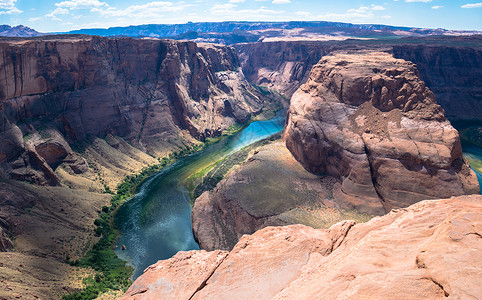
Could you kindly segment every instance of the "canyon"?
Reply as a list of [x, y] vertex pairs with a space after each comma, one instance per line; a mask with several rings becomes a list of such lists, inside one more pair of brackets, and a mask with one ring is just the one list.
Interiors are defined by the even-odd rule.
[[[259, 148], [237, 169], [211, 191], [203, 194], [195, 201], [192, 218], [194, 234], [203, 250], [230, 250], [244, 234], [251, 234], [267, 226], [295, 224], [299, 223], [323, 229], [346, 218], [361, 220], [369, 216], [382, 215], [394, 209], [408, 206], [422, 200], [481, 193], [477, 177], [463, 157], [459, 135], [445, 118], [441, 107], [436, 104], [434, 95], [421, 80], [414, 64], [383, 52], [358, 50], [332, 53], [323, 57], [312, 69], [309, 79], [292, 96], [283, 138], [288, 150], [280, 143]], [[329, 220], [321, 223], [319, 215]]]
[[393, 54], [394, 57], [413, 62], [417, 67], [421, 78], [434, 94], [438, 104], [444, 108], [448, 119], [452, 121], [478, 120], [482, 110], [480, 83], [482, 60], [482, 39], [479, 35], [470, 37], [438, 37], [418, 39], [414, 38], [401, 39], [395, 42], [391, 41], [327, 41], [323, 42], [311, 41], [251, 43], [245, 43], [233, 45], [239, 52], [244, 73], [249, 81], [272, 88], [290, 97], [302, 83], [306, 82], [312, 68], [322, 57], [334, 51], [347, 50], [381, 50]]
[[[308, 298], [310, 288], [323, 282], [338, 294], [359, 296], [374, 286], [367, 283], [390, 274], [413, 274], [405, 281], [394, 278], [387, 286], [431, 296], [480, 294], [464, 266], [479, 265], [461, 254], [471, 244], [479, 251], [480, 196], [460, 196], [481, 193], [477, 180], [463, 156], [459, 136], [449, 121], [479, 121], [482, 107], [480, 85], [482, 50], [479, 37], [435, 38], [423, 44], [418, 40], [386, 41], [272, 42], [237, 44], [232, 47], [188, 41], [96, 37], [80, 35], [61, 35], [26, 39], [0, 39], [0, 141], [0, 242], [2, 298], [26, 295], [30, 297], [55, 298], [82, 288], [82, 279], [95, 273], [65, 263], [65, 258], [79, 260], [97, 240], [94, 223], [123, 179], [175, 153], [197, 147], [252, 121], [273, 117], [276, 111], [289, 108], [284, 136], [273, 138], [247, 151], [246, 159], [230, 168], [216, 185], [194, 201], [192, 227], [200, 248], [215, 251], [182, 252], [147, 269], [124, 297], [155, 297], [173, 292], [180, 297], [220, 296], [216, 291], [262, 293], [268, 297], [290, 297], [298, 290]], [[375, 260], [365, 260], [367, 273], [324, 273], [317, 277], [309, 275], [328, 262], [333, 270], [354, 270], [357, 261], [350, 254], [355, 247]], [[253, 281], [270, 282], [273, 288], [263, 291], [242, 272], [227, 280], [232, 265], [249, 267]], [[457, 274], [432, 262], [449, 254], [463, 266]], [[400, 259], [403, 250], [391, 252], [392, 258], [381, 259], [397, 238], [410, 255]], [[411, 268], [422, 244], [434, 250], [433, 255]], [[366, 250], [393, 233], [394, 239], [383, 250]], [[444, 253], [443, 243], [452, 243], [454, 252]], [[259, 253], [279, 253], [279, 257], [259, 257]], [[397, 232], [395, 224], [406, 224], [406, 231]], [[447, 200], [417, 201], [458, 196]], [[288, 274], [280, 282], [275, 274]], [[388, 290], [379, 290], [377, 295], [384, 297]], [[400, 261], [396, 269], [389, 261]], [[282, 264], [289, 258], [293, 266]]]
[[[86, 162], [74, 154], [70, 146], [84, 141], [90, 138], [111, 136], [115, 139], [121, 138], [128, 144], [152, 156], [160, 156], [170, 151], [192, 145], [211, 137], [217, 136], [236, 123], [245, 123], [253, 116], [261, 114], [263, 110], [276, 110], [281, 108], [284, 100], [281, 96], [263, 93], [249, 85], [240, 71], [236, 55], [232, 48], [206, 44], [153, 40], [112, 39], [93, 37], [69, 37], [21, 42], [12, 41], [1, 44], [4, 71], [0, 76], [0, 98], [2, 102], [2, 138], [10, 142], [2, 145], [0, 153], [0, 167], [5, 177], [42, 184], [58, 185], [60, 180], [53, 170], [63, 163], [69, 166], [64, 171], [71, 175], [87, 172]], [[122, 142], [118, 140], [110, 142], [110, 147], [119, 148]]]
[[[6, 285], [2, 297], [22, 294], [45, 298], [58, 298], [63, 294], [77, 290], [82, 286], [82, 278], [73, 280], [71, 274], [84, 273], [82, 268], [68, 266], [65, 262], [79, 260], [99, 239], [95, 234], [94, 222], [103, 208], [110, 203], [111, 194], [126, 176], [135, 174], [147, 167], [157, 164], [170, 155], [202, 146], [203, 142], [220, 135], [229, 129], [257, 118], [274, 117], [274, 112], [287, 106], [287, 99], [276, 93], [249, 84], [244, 77], [235, 50], [229, 47], [207, 44], [161, 40], [112, 39], [84, 36], [53, 36], [34, 39], [7, 39], [0, 42], [2, 72], [0, 76], [0, 138], [0, 176], [3, 199], [0, 209], [0, 234], [2, 251], [8, 250], [9, 264], [3, 265], [2, 281]], [[41, 281], [30, 286], [23, 282], [30, 272], [36, 278], [54, 278], [58, 269], [66, 271], [57, 284]], [[45, 270], [34, 266], [44, 260], [52, 261]]]

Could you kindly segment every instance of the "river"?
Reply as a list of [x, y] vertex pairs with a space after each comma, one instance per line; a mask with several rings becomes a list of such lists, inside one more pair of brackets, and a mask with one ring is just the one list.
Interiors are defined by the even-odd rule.
[[[144, 269], [160, 260], [170, 258], [179, 251], [200, 249], [194, 239], [191, 226], [191, 209], [189, 192], [183, 184], [189, 176], [207, 167], [246, 146], [283, 130], [285, 116], [281, 114], [271, 120], [254, 122], [241, 131], [231, 136], [224, 137], [200, 151], [180, 159], [149, 178], [140, 186], [136, 195], [121, 206], [115, 217], [116, 223], [122, 233], [117, 241], [116, 254], [135, 268], [133, 279], [141, 275]], [[469, 145], [463, 145], [464, 155], [473, 163], [482, 162], [482, 148]], [[480, 183], [482, 184], [482, 174], [476, 171]], [[126, 245], [126, 250], [121, 250], [122, 245]]]
[[462, 143], [462, 145], [464, 156], [469, 162], [471, 164], [472, 168], [476, 174], [480, 185], [482, 186], [482, 172], [481, 174], [482, 168], [482, 148], [471, 144], [468, 144]]
[[[266, 121], [257, 121], [252, 123], [244, 129], [228, 137], [224, 137], [200, 151], [179, 159], [174, 163], [144, 181], [138, 189], [138, 193], [121, 206], [115, 217], [116, 224], [120, 230], [121, 234], [116, 243], [117, 247], [116, 254], [135, 268], [133, 279], [141, 275], [146, 267], [160, 260], [169, 258], [179, 251], [200, 249], [194, 239], [191, 226], [191, 209], [189, 192], [183, 184], [189, 176], [201, 170], [246, 146], [283, 130], [285, 115], [280, 113], [273, 119]], [[126, 245], [126, 250], [121, 250], [122, 245]]]

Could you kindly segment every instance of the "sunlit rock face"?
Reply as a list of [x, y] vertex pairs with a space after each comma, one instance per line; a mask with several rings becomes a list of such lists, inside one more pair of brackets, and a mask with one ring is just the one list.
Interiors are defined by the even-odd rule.
[[288, 41], [255, 43], [245, 43], [233, 45], [240, 52], [241, 63], [245, 74], [249, 81], [256, 84], [266, 85], [275, 89], [289, 97], [303, 84], [307, 81], [312, 67], [324, 56], [334, 51], [345, 50], [357, 50], [370, 49], [384, 51], [393, 54], [395, 58], [400, 58], [414, 63], [420, 73], [420, 77], [435, 95], [438, 103], [443, 108], [448, 119], [452, 121], [480, 120], [482, 113], [482, 46], [482, 39], [478, 36], [450, 36], [443, 37], [426, 37], [422, 39], [412, 39], [401, 40], [393, 44], [386, 41], [382, 42], [374, 40], [357, 42], [353, 41], [345, 42]]
[[482, 254], [481, 228], [482, 222], [482, 195], [453, 197], [449, 199], [422, 201], [404, 209], [395, 210], [384, 216], [373, 219], [366, 223], [356, 224], [352, 221], [344, 221], [322, 230], [300, 225], [264, 228], [249, 236], [245, 234], [230, 252], [224, 251], [207, 252], [203, 251], [180, 252], [171, 259], [158, 262], [148, 268], [131, 286], [122, 299], [224, 299], [316, 299], [322, 295], [327, 299], [376, 299], [409, 298], [437, 299], [447, 297], [466, 299], [482, 293], [481, 281], [482, 264], [479, 258]]
[[388, 53], [367, 51], [355, 53], [340, 52], [325, 57], [313, 68], [309, 79], [292, 97], [284, 138], [288, 148], [295, 157], [309, 171], [333, 176], [342, 182], [341, 190], [353, 207], [362, 211], [378, 214], [393, 208], [404, 207], [424, 199], [444, 198], [457, 195], [479, 193], [477, 178], [463, 157], [458, 133], [445, 118], [443, 109], [437, 105], [433, 94], [420, 79], [415, 65], [410, 62], [394, 58]]
[[[262, 111], [280, 109], [284, 98], [252, 87], [244, 78], [235, 49], [224, 46], [152, 39], [107, 38], [78, 36], [68, 36], [29, 40], [5, 40], [0, 43], [0, 62], [2, 69], [0, 76], [0, 137], [9, 142], [0, 144], [0, 162], [3, 175], [38, 183], [55, 185], [60, 182], [51, 171], [71, 153], [70, 144], [85, 140], [92, 136], [101, 137], [108, 135], [123, 137], [127, 142], [145, 152], [157, 155], [171, 145], [184, 146], [183, 141], [194, 138], [201, 141], [208, 137], [216, 136], [233, 124], [245, 122]], [[41, 131], [46, 129], [53, 133], [55, 142], [50, 141]], [[71, 160], [76, 166], [82, 163], [75, 159]], [[40, 132], [31, 142], [30, 137]]]

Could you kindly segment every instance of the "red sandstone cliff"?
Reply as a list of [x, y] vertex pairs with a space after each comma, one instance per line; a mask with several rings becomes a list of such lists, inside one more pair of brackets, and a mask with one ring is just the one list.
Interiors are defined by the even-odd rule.
[[482, 196], [476, 195], [440, 200], [423, 201], [404, 209], [400, 209], [362, 224], [356, 224], [352, 221], [343, 221], [323, 231], [300, 225], [265, 228], [250, 236], [244, 236], [230, 252], [222, 251], [207, 252], [203, 251], [180, 252], [169, 260], [160, 261], [146, 269], [144, 274], [138, 278], [121, 299], [318, 299], [438, 299], [446, 297], [457, 299], [479, 298], [482, 294], [482, 264], [479, 258], [482, 254]]
[[341, 190], [348, 204], [358, 210], [373, 213], [389, 212], [392, 208], [404, 207], [424, 199], [447, 197], [480, 192], [476, 176], [463, 157], [458, 133], [445, 118], [443, 109], [436, 104], [434, 95], [420, 79], [415, 65], [382, 52], [338, 53], [324, 57], [312, 70], [309, 80], [292, 97], [284, 138], [288, 148], [307, 170], [317, 173], [325, 173], [341, 180]]
[[290, 97], [296, 91], [299, 86], [307, 81], [311, 69], [319, 60], [323, 56], [338, 50], [351, 50], [374, 49], [391, 53], [397, 58], [401, 58], [416, 63], [422, 79], [435, 95], [439, 104], [445, 109], [447, 117], [451, 120], [479, 120], [482, 113], [482, 95], [480, 88], [482, 58], [482, 40], [479, 35], [467, 37], [442, 37], [415, 39], [403, 39], [395, 43], [384, 41], [349, 41], [337, 42], [331, 41], [321, 42], [271, 42], [238, 44], [233, 46], [239, 51], [244, 72], [250, 82], [271, 87]]
[[256, 150], [245, 163], [233, 171], [211, 191], [203, 193], [195, 202], [192, 215], [193, 232], [203, 250], [230, 250], [244, 234], [251, 234], [266, 226], [294, 224], [300, 223], [323, 229], [345, 218], [363, 219], [372, 215], [382, 215], [394, 208], [405, 207], [425, 199], [446, 198], [456, 195], [479, 193], [477, 178], [463, 157], [458, 133], [445, 118], [443, 109], [436, 104], [434, 96], [421, 80], [413, 63], [394, 58], [386, 52], [361, 52], [354, 53], [338, 53], [324, 57], [312, 70], [309, 80], [293, 95], [284, 136], [287, 147], [305, 169], [318, 175], [305, 172], [284, 147], [275, 143]]
[[440, 46], [407, 45], [401, 46], [394, 46], [392, 50], [394, 57], [404, 59], [415, 63], [420, 73], [421, 78], [436, 96], [437, 102], [445, 109], [446, 115], [450, 120], [476, 120], [480, 121], [482, 114], [482, 47], [468, 47], [462, 40], [458, 47]]
[[[240, 67], [235, 49], [229, 47], [206, 44], [149, 39], [137, 40], [125, 38], [114, 39], [79, 36], [68, 36], [26, 40], [8, 40], [0, 42], [0, 121], [0, 139], [8, 142], [0, 144], [0, 168], [7, 177], [23, 179], [42, 184], [59, 184], [54, 173], [56, 166], [72, 153], [69, 144], [85, 140], [90, 136], [103, 137], [107, 135], [118, 136], [145, 152], [156, 155], [173, 146], [184, 147], [183, 139], [195, 138], [199, 140], [218, 135], [232, 124], [246, 122], [252, 116], [266, 110], [281, 108], [283, 99], [274, 95], [261, 93], [246, 81]], [[41, 130], [50, 130], [54, 138], [39, 138]], [[74, 157], [68, 162], [78, 166], [83, 164], [81, 159]]]

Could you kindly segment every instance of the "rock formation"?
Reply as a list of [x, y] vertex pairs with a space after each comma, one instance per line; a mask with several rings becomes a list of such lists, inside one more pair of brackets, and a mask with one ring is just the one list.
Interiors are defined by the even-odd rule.
[[449, 120], [480, 120], [482, 113], [482, 94], [480, 90], [480, 85], [482, 58], [482, 40], [481, 36], [455, 37], [444, 36], [419, 39], [413, 38], [408, 38], [401, 40], [394, 44], [386, 41], [358, 41], [354, 40], [338, 42], [334, 41], [304, 42], [274, 42], [238, 44], [233, 46], [239, 51], [244, 72], [250, 82], [270, 87], [289, 97], [307, 80], [311, 69], [318, 62], [321, 57], [334, 51], [371, 49], [391, 53], [397, 58], [401, 58], [412, 62], [416, 64], [422, 79], [435, 95], [438, 103], [443, 107]]
[[[471, 41], [461, 42], [459, 47], [439, 46], [429, 46], [415, 45], [393, 46], [393, 53], [394, 57], [411, 61], [415, 63], [420, 73], [421, 78], [436, 96], [437, 102], [444, 108], [447, 117], [452, 121], [480, 121], [482, 114], [482, 47], [469, 47], [465, 45]], [[478, 40], [474, 37], [473, 42]]]
[[[80, 36], [68, 36], [26, 40], [5, 40], [0, 42], [0, 63], [4, 71], [0, 77], [0, 138], [8, 142], [0, 145], [0, 166], [5, 176], [45, 184], [59, 184], [53, 172], [58, 164], [69, 156], [72, 165], [80, 165], [82, 161], [71, 155], [69, 144], [87, 140], [90, 136], [103, 137], [109, 134], [120, 137], [143, 151], [158, 156], [171, 147], [181, 147], [194, 142], [193, 137], [199, 140], [218, 135], [234, 123], [243, 123], [263, 110], [274, 110], [282, 107], [282, 98], [269, 93], [263, 93], [252, 87], [245, 79], [233, 48], [213, 45], [150, 39], [136, 40], [126, 38], [114, 39]], [[36, 144], [25, 145], [23, 140], [36, 133], [42, 138], [44, 129], [57, 132], [54, 144], [48, 138], [38, 139]]]
[[312, 70], [309, 80], [292, 97], [284, 138], [288, 148], [307, 170], [332, 176], [341, 180], [341, 191], [347, 206], [368, 213], [381, 214], [395, 208], [408, 206], [418, 201], [480, 192], [476, 176], [463, 157], [458, 133], [445, 118], [443, 109], [436, 104], [434, 95], [419, 78], [418, 71], [413, 63], [394, 58], [387, 53], [367, 51], [355, 54], [341, 52], [324, 57]]
[[322, 57], [332, 51], [330, 43], [312, 42], [268, 42], [266, 43], [255, 43], [234, 45], [240, 54], [241, 63], [247, 79], [254, 84], [266, 86], [279, 92], [289, 97], [307, 80], [311, 69]]
[[318, 230], [301, 225], [265, 228], [250, 236], [244, 236], [230, 252], [220, 251], [208, 252], [200, 251], [180, 252], [171, 259], [159, 262], [146, 269], [144, 274], [137, 279], [121, 299], [219, 299], [223, 298], [238, 299], [313, 299], [322, 296], [327, 299], [356, 299], [373, 298], [377, 299], [410, 298], [436, 299], [447, 297], [458, 299], [478, 298], [482, 293], [482, 264], [479, 258], [482, 254], [481, 228], [482, 224], [482, 195], [456, 197], [448, 199], [423, 201], [404, 209], [395, 210], [386, 215], [362, 224], [356, 224], [352, 221], [342, 221], [328, 229]]
[[444, 118], [442, 109], [436, 103], [433, 95], [419, 78], [413, 63], [395, 59], [386, 53], [369, 51], [358, 54], [338, 54], [326, 57], [314, 69], [308, 82], [293, 97], [285, 134], [287, 146], [306, 169], [319, 175], [304, 171], [283, 146], [276, 142], [257, 149], [246, 162], [232, 172], [212, 190], [196, 199], [192, 215], [193, 232], [201, 248], [207, 250], [231, 250], [243, 234], [251, 234], [267, 226], [302, 224], [318, 228], [326, 228], [343, 219], [354, 218], [358, 221], [371, 216], [384, 214], [393, 208], [405, 207], [420, 200], [479, 192], [475, 174], [469, 168], [462, 155], [458, 134]]
[[73, 261], [81, 258], [92, 246], [93, 231], [95, 227], [93, 223], [104, 205], [108, 205], [111, 195], [90, 192], [64, 187], [43, 186], [10, 180], [0, 181], [0, 299], [13, 299], [21, 297], [28, 299], [59, 299], [65, 294], [82, 288], [81, 284], [82, 278], [92, 275], [91, 271], [68, 265], [65, 261], [68, 257]]

